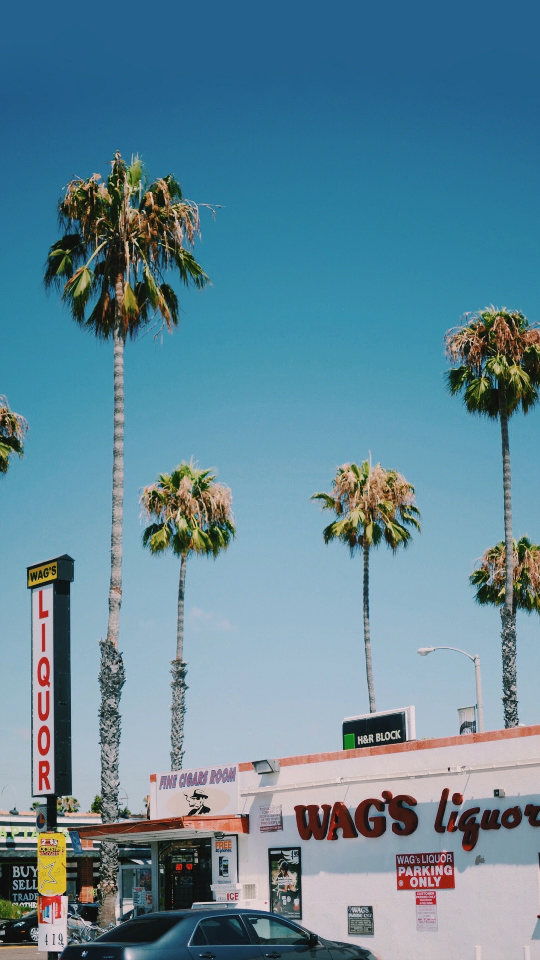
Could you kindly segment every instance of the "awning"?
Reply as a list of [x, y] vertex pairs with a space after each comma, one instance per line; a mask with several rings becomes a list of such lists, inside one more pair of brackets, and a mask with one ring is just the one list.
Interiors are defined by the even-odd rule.
[[205, 815], [195, 816], [178, 817], [152, 820], [121, 821], [110, 824], [94, 824], [78, 827], [80, 838], [96, 840], [118, 839], [123, 844], [147, 842], [207, 836], [212, 836], [216, 833], [231, 834], [249, 834], [249, 815], [211, 816]]

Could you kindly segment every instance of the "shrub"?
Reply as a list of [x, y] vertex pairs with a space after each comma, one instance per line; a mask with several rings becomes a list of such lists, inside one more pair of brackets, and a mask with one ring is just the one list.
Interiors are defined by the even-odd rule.
[[0, 899], [0, 918], [5, 919], [18, 919], [24, 916], [30, 909], [28, 905], [16, 904], [8, 900]]

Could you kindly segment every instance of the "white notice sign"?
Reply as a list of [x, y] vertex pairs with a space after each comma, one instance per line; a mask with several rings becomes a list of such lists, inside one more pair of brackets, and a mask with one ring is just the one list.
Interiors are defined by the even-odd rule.
[[432, 890], [417, 890], [415, 895], [416, 897], [416, 928], [418, 932], [437, 932], [438, 926], [436, 891]]
[[260, 832], [272, 832], [284, 830], [283, 829], [282, 805], [261, 805], [259, 808], [259, 828]]

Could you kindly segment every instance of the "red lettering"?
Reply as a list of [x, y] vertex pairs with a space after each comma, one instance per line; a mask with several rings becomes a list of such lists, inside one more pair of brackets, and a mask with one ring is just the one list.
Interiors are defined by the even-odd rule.
[[369, 816], [370, 807], [374, 807], [379, 812], [384, 812], [384, 803], [377, 799], [366, 799], [357, 806], [354, 816], [354, 821], [360, 834], [366, 837], [374, 838], [382, 836], [386, 829], [386, 818], [383, 816]]
[[457, 824], [457, 820], [459, 815], [459, 811], [452, 811], [449, 817], [447, 827], [447, 832], [456, 832], [458, 828]]
[[462, 842], [462, 846], [465, 851], [472, 851], [476, 845], [478, 839], [480, 826], [476, 820], [476, 816], [480, 811], [480, 807], [476, 807], [463, 811], [459, 819], [458, 827], [464, 834]]
[[[49, 727], [43, 725], [38, 732], [37, 743], [39, 753], [43, 756], [49, 753], [51, 740]], [[43, 746], [43, 734], [45, 734], [45, 746]]]
[[388, 811], [391, 817], [399, 822], [392, 824], [392, 830], [396, 835], [403, 836], [407, 836], [413, 833], [417, 829], [418, 823], [418, 817], [414, 810], [409, 809], [409, 807], [418, 805], [414, 797], [407, 795], [398, 795], [389, 802]]
[[[48, 718], [50, 709], [50, 697], [49, 690], [43, 691], [38, 691], [37, 700], [38, 715], [40, 720], [44, 721]], [[42, 708], [42, 698], [45, 698], [45, 706], [46, 707]]]
[[349, 812], [345, 804], [341, 802], [336, 802], [333, 807], [328, 830], [327, 840], [333, 841], [338, 839], [336, 830], [341, 829], [343, 838], [354, 838], [358, 836], [357, 832]]
[[43, 657], [38, 661], [37, 671], [37, 675], [40, 686], [50, 686], [50, 663], [47, 657]]
[[[480, 825], [481, 829], [486, 830], [500, 830], [501, 824], [497, 821], [500, 813], [499, 809], [490, 810], [488, 809], [483, 812]], [[540, 807], [538, 809], [540, 812]]]
[[46, 647], [46, 625], [42, 622], [41, 629], [41, 643], [42, 651], [44, 654]]
[[538, 820], [538, 816], [540, 813], [540, 806], [532, 804], [527, 804], [524, 812], [528, 819], [529, 824], [534, 827], [540, 827], [540, 821]]
[[39, 761], [38, 766], [38, 793], [42, 793], [44, 790], [51, 791], [49, 779], [50, 773], [50, 765], [48, 761]]
[[[309, 840], [312, 836], [317, 840], [323, 840], [327, 832], [331, 807], [327, 804], [323, 804], [321, 808], [317, 805], [298, 805], [294, 807], [296, 817], [297, 827], [300, 837], [304, 840]], [[322, 823], [319, 817], [319, 809], [322, 810]]]
[[513, 829], [521, 823], [522, 819], [522, 812], [519, 806], [514, 806], [504, 811], [501, 817], [501, 825], [507, 829]]
[[38, 595], [39, 601], [38, 605], [39, 607], [39, 619], [43, 619], [49, 617], [49, 611], [43, 610], [42, 604], [43, 600], [43, 591], [39, 591]]
[[445, 833], [444, 816], [449, 794], [449, 789], [445, 788], [442, 792], [434, 825], [434, 830], [439, 833]]

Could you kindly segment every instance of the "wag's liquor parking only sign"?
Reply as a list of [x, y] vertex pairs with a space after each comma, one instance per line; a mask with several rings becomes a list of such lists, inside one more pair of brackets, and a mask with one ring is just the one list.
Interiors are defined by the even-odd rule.
[[72, 794], [71, 758], [71, 694], [70, 671], [70, 584], [74, 578], [74, 560], [65, 554], [53, 560], [27, 568], [27, 585], [31, 592], [32, 626], [32, 795], [37, 796], [59, 796]]
[[430, 853], [412, 853], [396, 855], [397, 890], [441, 889], [455, 889], [454, 856], [453, 851], [439, 851]]

